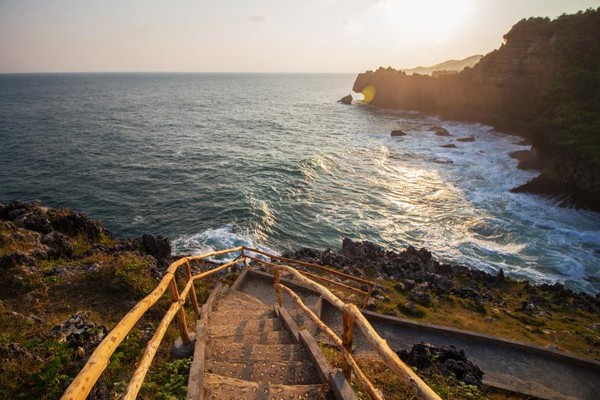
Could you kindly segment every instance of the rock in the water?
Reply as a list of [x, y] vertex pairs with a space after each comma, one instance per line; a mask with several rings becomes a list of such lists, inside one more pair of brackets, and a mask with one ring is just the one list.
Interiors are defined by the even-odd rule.
[[443, 145], [440, 147], [447, 148], [456, 148], [458, 147], [454, 144], [445, 144], [447, 145]]
[[455, 161], [445, 158], [441, 157], [437, 157], [431, 160], [431, 161], [435, 163], [442, 164], [453, 164], [454, 162]]
[[530, 170], [541, 170], [542, 166], [541, 160], [536, 150], [532, 149], [533, 150], [521, 150], [515, 151], [510, 153], [509, 156], [519, 161], [517, 169]]
[[430, 132], [436, 132], [434, 133], [438, 136], [450, 136], [450, 134], [447, 129], [444, 128], [440, 126], [434, 126], [429, 129]]
[[403, 131], [399, 129], [396, 129], [391, 131], [391, 135], [392, 137], [401, 136], [406, 136], [406, 133]]
[[600, 198], [594, 194], [580, 189], [568, 182], [547, 177], [543, 174], [526, 183], [510, 190], [514, 193], [528, 193], [541, 195], [556, 200], [559, 206], [569, 207], [588, 209], [600, 211]]
[[475, 141], [475, 137], [473, 135], [469, 135], [471, 136], [459, 138], [455, 139], [459, 142], [473, 142]]
[[348, 95], [343, 97], [339, 100], [337, 101], [343, 104], [350, 105], [352, 102], [353, 98], [351, 94]]

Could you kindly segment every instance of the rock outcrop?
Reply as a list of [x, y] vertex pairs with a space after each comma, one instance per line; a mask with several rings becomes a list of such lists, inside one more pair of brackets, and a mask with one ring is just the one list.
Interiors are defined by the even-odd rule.
[[600, 160], [597, 155], [600, 151], [600, 73], [600, 48], [596, 45], [600, 40], [600, 9], [564, 15], [552, 21], [546, 18], [531, 18], [520, 21], [504, 36], [505, 44], [483, 57], [479, 63], [456, 74], [436, 76], [412, 75], [388, 67], [359, 74], [353, 86], [353, 91], [360, 92], [368, 88], [370, 93], [375, 93], [369, 104], [389, 108], [410, 109], [435, 114], [454, 119], [483, 122], [514, 133], [518, 133], [531, 139], [542, 160], [542, 171], [545, 176], [565, 181], [600, 198]]
[[351, 104], [353, 99], [352, 95], [349, 94], [349, 95], [342, 97], [338, 102], [342, 103], [343, 104], [349, 105]]

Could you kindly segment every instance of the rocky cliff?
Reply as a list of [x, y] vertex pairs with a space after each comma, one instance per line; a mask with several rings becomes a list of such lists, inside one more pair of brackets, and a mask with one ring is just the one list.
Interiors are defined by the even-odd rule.
[[456, 74], [436, 77], [411, 75], [389, 68], [359, 74], [352, 89], [358, 93], [368, 88], [376, 94], [370, 103], [376, 106], [417, 110], [455, 119], [476, 121], [494, 125], [500, 129], [520, 134], [532, 140], [542, 157], [543, 171], [546, 177], [565, 181], [600, 197], [600, 8], [572, 15], [564, 15], [552, 21], [546, 18], [531, 18], [520, 21], [504, 36], [505, 44], [482, 58], [479, 63]]

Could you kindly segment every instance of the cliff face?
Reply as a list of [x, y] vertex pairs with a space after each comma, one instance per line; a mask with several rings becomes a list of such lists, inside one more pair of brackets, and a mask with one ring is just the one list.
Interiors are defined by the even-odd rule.
[[[555, 20], [532, 18], [520, 21], [504, 36], [505, 42], [500, 48], [484, 56], [478, 64], [457, 74], [437, 77], [410, 75], [390, 68], [359, 74], [352, 89], [358, 93], [368, 86], [374, 87], [376, 92], [371, 104], [382, 107], [409, 109], [437, 114], [449, 118], [482, 122], [518, 133], [531, 139], [542, 155], [546, 174], [552, 177], [569, 181], [589, 191], [600, 193], [600, 8], [572, 15], [564, 15]], [[562, 168], [566, 159], [570, 168]]]
[[354, 84], [353, 90], [360, 93], [368, 84], [376, 87], [376, 95], [371, 104], [391, 108], [405, 108], [444, 115], [452, 118], [470, 119], [492, 123], [503, 123], [506, 116], [518, 117], [524, 124], [544, 110], [543, 94], [557, 72], [555, 41], [551, 33], [541, 30], [535, 22], [521, 21], [505, 36], [506, 42], [501, 48], [486, 55], [478, 64], [455, 75], [437, 77], [421, 76], [410, 76], [392, 69], [380, 69], [376, 71], [359, 74]]

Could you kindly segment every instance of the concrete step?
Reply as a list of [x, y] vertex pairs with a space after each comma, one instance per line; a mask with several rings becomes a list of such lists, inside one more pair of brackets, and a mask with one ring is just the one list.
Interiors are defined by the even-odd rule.
[[235, 334], [254, 334], [272, 331], [279, 331], [283, 329], [281, 321], [277, 318], [265, 318], [257, 320], [239, 320], [226, 324], [212, 324], [209, 328], [209, 334], [214, 335], [219, 335], [223, 333], [228, 333], [235, 332]]
[[209, 325], [223, 325], [230, 324], [246, 320], [258, 320], [276, 318], [276, 315], [272, 308], [269, 309], [258, 312], [259, 313], [245, 311], [237, 309], [232, 309], [223, 311], [219, 310], [212, 312], [209, 317]]
[[238, 362], [269, 361], [273, 362], [290, 361], [303, 361], [308, 360], [308, 355], [303, 346], [295, 344], [258, 344], [234, 343], [229, 340], [213, 339], [207, 343], [206, 354], [206, 359], [212, 360]]
[[320, 383], [316, 370], [311, 362], [307, 361], [293, 361], [281, 362], [259, 361], [244, 363], [212, 360], [208, 360], [206, 364], [206, 373], [217, 374], [224, 376], [265, 384], [285, 384], [287, 385]]
[[213, 322], [208, 331], [211, 334], [218, 335], [224, 332], [229, 332], [233, 329], [236, 334], [243, 334], [247, 333], [249, 334], [275, 331], [279, 331], [283, 329], [283, 325], [279, 318], [266, 318], [250, 320], [246, 319], [242, 320], [232, 318], [232, 321], [225, 324], [219, 324]]
[[230, 306], [235, 306], [242, 303], [253, 305], [257, 307], [268, 307], [270, 306], [259, 300], [253, 296], [243, 292], [238, 291], [234, 291], [226, 295], [226, 296], [219, 299], [218, 303], [223, 305]]
[[206, 374], [205, 378], [204, 393], [204, 399], [261, 399], [329, 399], [331, 395], [328, 385], [319, 384], [307, 385], [260, 384], [260, 383], [237, 379], [214, 374]]
[[258, 344], [292, 344], [295, 342], [293, 336], [286, 331], [269, 331], [265, 332], [241, 334], [235, 334], [235, 331], [230, 334], [211, 335], [211, 339], [227, 340], [233, 343]]

